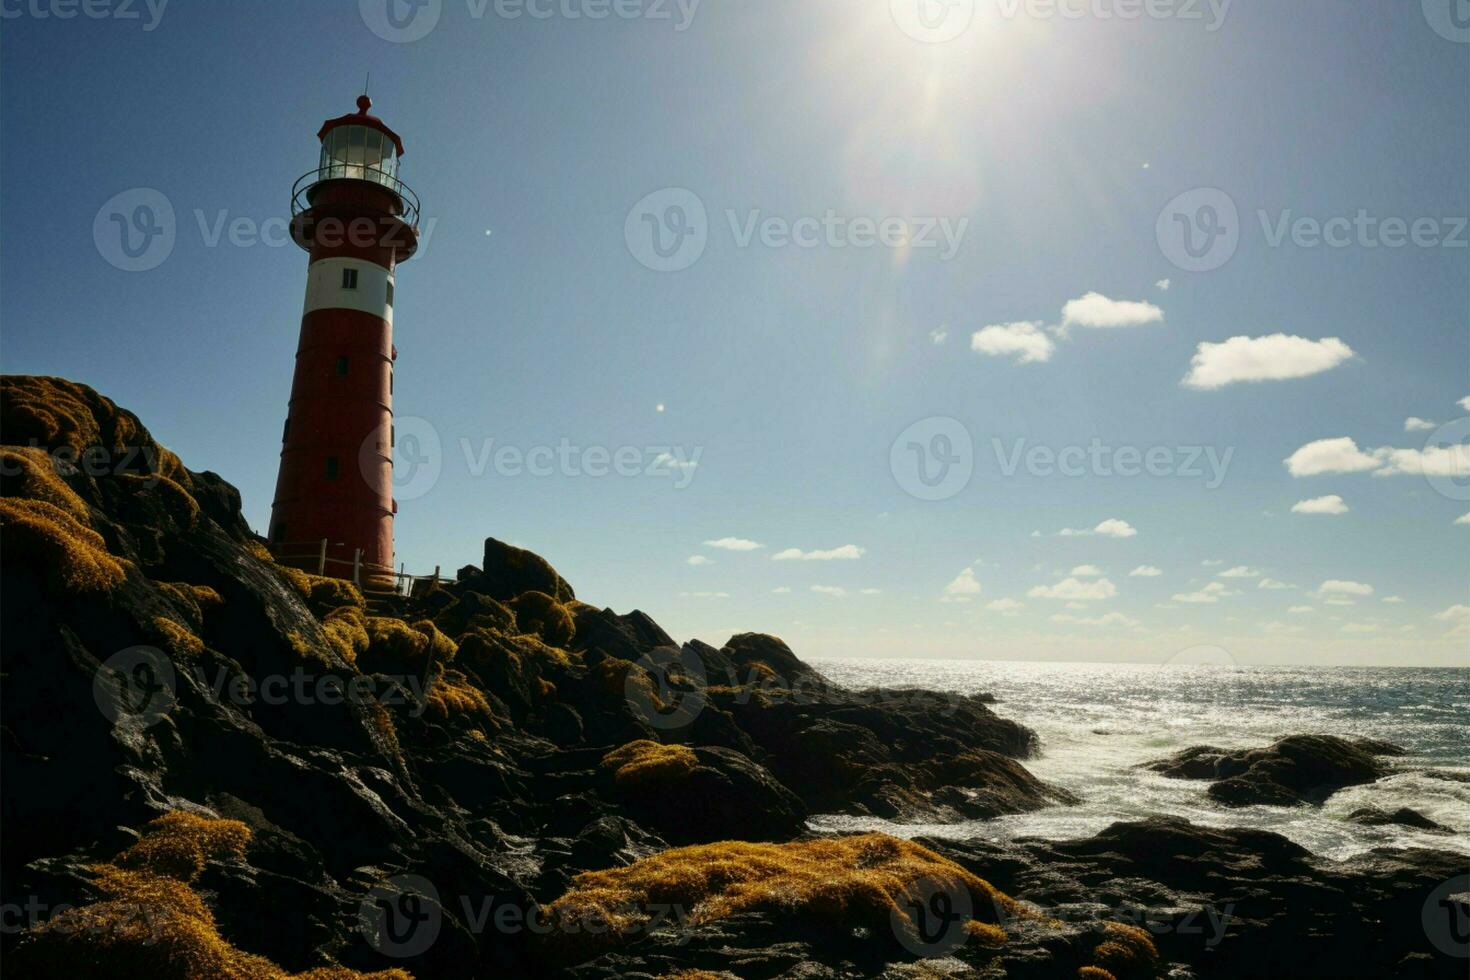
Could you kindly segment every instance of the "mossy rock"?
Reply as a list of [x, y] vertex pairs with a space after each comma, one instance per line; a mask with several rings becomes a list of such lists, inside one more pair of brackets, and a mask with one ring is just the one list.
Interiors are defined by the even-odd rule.
[[434, 623], [446, 634], [452, 637], [459, 637], [472, 629], [490, 629], [503, 632], [511, 632], [516, 622], [516, 614], [505, 605], [489, 597], [473, 591], [465, 591], [453, 602], [433, 617]]
[[519, 633], [536, 636], [552, 647], [565, 648], [570, 645], [575, 634], [575, 621], [569, 608], [550, 595], [540, 592], [526, 592], [510, 603]]
[[473, 589], [501, 601], [510, 601], [527, 592], [543, 592], [564, 603], [576, 599], [572, 588], [545, 559], [531, 552], [488, 538], [485, 543], [483, 569], [465, 581]]

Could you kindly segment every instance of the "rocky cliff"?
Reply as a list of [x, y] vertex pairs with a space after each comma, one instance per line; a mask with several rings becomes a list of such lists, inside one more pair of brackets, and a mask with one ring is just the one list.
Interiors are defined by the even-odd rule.
[[[1418, 922], [1418, 907], [1461, 870], [1450, 856], [1417, 851], [1329, 869], [1275, 835], [1214, 832], [1171, 821], [1117, 826], [1098, 838], [1067, 845], [925, 845], [876, 834], [815, 838], [804, 827], [808, 813], [847, 813], [926, 822], [989, 818], [1072, 802], [1024, 769], [1035, 736], [974, 697], [836, 688], [770, 635], [679, 645], [648, 617], [587, 604], [545, 559], [488, 538], [482, 564], [413, 597], [367, 599], [352, 585], [276, 565], [242, 518], [238, 493], [216, 474], [191, 472], [130, 414], [87, 387], [51, 378], [8, 377], [0, 387], [0, 631], [4, 652], [0, 737], [5, 846], [0, 856], [4, 957], [10, 975], [151, 977], [852, 976], [986, 975], [1116, 977], [1255, 975], [1284, 941], [1296, 976], [1361, 975], [1384, 968], [1446, 977], [1457, 963]], [[1180, 922], [1229, 904], [1234, 911], [1219, 942], [1196, 941]], [[1133, 905], [1157, 910], [1155, 923], [1129, 918]]]

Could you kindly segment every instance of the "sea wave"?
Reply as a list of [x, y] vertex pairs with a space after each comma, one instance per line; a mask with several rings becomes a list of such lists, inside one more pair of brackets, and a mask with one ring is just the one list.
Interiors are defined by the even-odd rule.
[[[1323, 856], [1341, 860], [1376, 848], [1426, 847], [1470, 852], [1470, 670], [1416, 668], [1282, 668], [1205, 665], [1136, 665], [874, 659], [817, 662], [816, 666], [835, 682], [850, 686], [921, 687], [965, 694], [993, 693], [998, 713], [1031, 726], [1040, 736], [1041, 752], [1025, 763], [1037, 776], [1076, 792], [1082, 803], [991, 820], [949, 824], [896, 825], [881, 819], [825, 815], [811, 821], [816, 829], [850, 831], [879, 829], [902, 836], [1066, 839], [1093, 835], [1113, 822], [1162, 815], [1182, 816], [1204, 825], [1272, 830]], [[1403, 746], [1407, 755], [1388, 760], [1395, 772], [1373, 784], [1338, 791], [1322, 807], [1222, 807], [1206, 796], [1206, 783], [1169, 779], [1137, 766], [1191, 745], [1207, 744], [1230, 748], [1262, 745], [1284, 735], [1308, 732], [1379, 738]], [[1398, 825], [1369, 826], [1347, 820], [1352, 810], [1370, 806], [1390, 812], [1408, 806], [1454, 832], [1446, 835]]]

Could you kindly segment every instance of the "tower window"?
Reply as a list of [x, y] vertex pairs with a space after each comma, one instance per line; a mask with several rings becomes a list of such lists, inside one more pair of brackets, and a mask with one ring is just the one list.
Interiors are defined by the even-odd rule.
[[342, 289], [356, 290], [358, 287], [358, 270], [355, 268], [344, 268], [342, 271]]
[[347, 377], [349, 369], [349, 358], [344, 355], [337, 357], [335, 363], [335, 374], [339, 377]]
[[386, 305], [391, 308], [394, 302], [394, 283], [391, 279], [386, 282]]
[[327, 480], [337, 480], [339, 473], [339, 461], [337, 457], [332, 456], [326, 458], [325, 473]]

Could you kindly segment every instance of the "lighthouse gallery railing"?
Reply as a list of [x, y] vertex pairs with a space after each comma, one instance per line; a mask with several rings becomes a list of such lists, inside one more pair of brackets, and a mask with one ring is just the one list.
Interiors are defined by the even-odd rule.
[[415, 192], [397, 177], [375, 168], [359, 164], [331, 164], [308, 172], [296, 181], [292, 189], [291, 212], [293, 218], [312, 207], [312, 192], [319, 185], [330, 180], [361, 180], [380, 185], [391, 190], [403, 203], [401, 218], [407, 224], [417, 229], [420, 212], [420, 202]]

